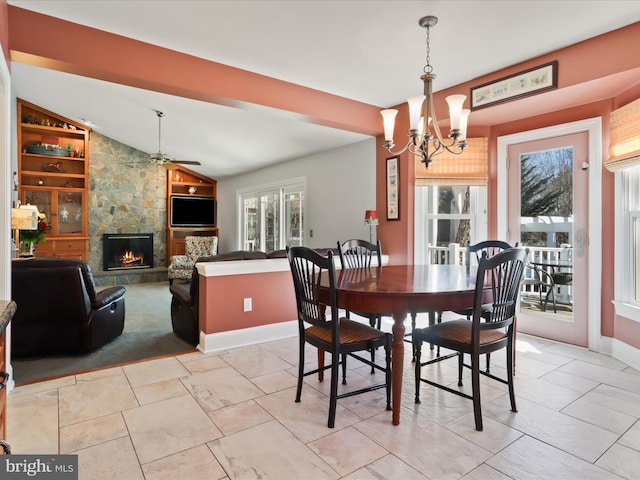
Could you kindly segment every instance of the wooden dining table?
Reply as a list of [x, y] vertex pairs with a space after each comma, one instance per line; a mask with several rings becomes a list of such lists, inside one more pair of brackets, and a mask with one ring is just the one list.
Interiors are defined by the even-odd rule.
[[[397, 426], [400, 421], [400, 410], [402, 386], [404, 351], [405, 320], [409, 313], [431, 312], [430, 323], [434, 319], [435, 313], [440, 311], [461, 310], [472, 307], [476, 280], [476, 268], [462, 265], [385, 265], [377, 267], [344, 269], [337, 271], [336, 283], [338, 307], [345, 310], [386, 315], [391, 315], [394, 321], [392, 331], [393, 336], [392, 355], [392, 423]], [[483, 297], [483, 303], [489, 300]], [[489, 290], [486, 296], [490, 298]]]

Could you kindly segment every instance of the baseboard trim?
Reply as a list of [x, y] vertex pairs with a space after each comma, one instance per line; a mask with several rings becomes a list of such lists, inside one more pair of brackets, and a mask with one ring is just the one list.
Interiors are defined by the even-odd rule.
[[283, 322], [261, 326], [210, 334], [200, 333], [200, 341], [196, 348], [204, 353], [210, 353], [233, 348], [246, 346], [296, 336], [298, 333], [298, 320]]
[[640, 350], [616, 339], [613, 339], [612, 344], [612, 357], [620, 361], [625, 363], [635, 369], [640, 371]]

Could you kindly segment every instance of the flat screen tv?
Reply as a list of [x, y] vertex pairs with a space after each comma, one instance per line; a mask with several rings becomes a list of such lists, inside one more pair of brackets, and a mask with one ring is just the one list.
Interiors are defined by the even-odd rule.
[[170, 223], [172, 227], [215, 227], [215, 198], [209, 197], [181, 196], [171, 196], [171, 214]]

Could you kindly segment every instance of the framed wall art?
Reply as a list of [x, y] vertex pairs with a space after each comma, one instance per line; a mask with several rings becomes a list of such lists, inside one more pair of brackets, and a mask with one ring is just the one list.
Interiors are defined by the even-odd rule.
[[558, 62], [553, 61], [546, 64], [475, 87], [471, 88], [470, 92], [471, 104], [471, 110], [483, 108], [537, 94], [557, 88]]
[[386, 198], [387, 220], [391, 221], [400, 219], [399, 210], [399, 157], [397, 156], [386, 159]]

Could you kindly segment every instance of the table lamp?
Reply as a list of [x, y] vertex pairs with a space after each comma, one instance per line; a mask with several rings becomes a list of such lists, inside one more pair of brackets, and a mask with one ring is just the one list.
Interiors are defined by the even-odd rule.
[[379, 224], [377, 210], [366, 210], [365, 215], [365, 225], [369, 225], [370, 233], [370, 243], [374, 243], [373, 226]]
[[11, 229], [14, 230], [14, 243], [12, 253], [12, 258], [18, 258], [19, 232], [21, 230], [38, 230], [38, 221], [39, 211], [35, 205], [21, 205], [17, 208], [11, 208]]

